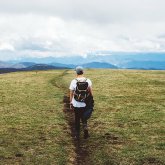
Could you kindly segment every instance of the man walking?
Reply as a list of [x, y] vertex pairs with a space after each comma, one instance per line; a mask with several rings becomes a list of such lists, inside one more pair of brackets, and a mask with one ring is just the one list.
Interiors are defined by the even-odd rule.
[[85, 78], [83, 74], [84, 72], [83, 68], [81, 66], [77, 66], [75, 70], [77, 75], [76, 74], [76, 78], [72, 80], [69, 88], [70, 90], [70, 106], [71, 110], [72, 108], [74, 109], [75, 117], [75, 132], [76, 130], [75, 137], [77, 139], [79, 139], [80, 133], [80, 120], [82, 121], [84, 134], [84, 138], [86, 139], [89, 137], [87, 123], [87, 119], [84, 118], [83, 115], [85, 111], [86, 104], [85, 101], [86, 99], [89, 95], [92, 96], [92, 83], [90, 79]]

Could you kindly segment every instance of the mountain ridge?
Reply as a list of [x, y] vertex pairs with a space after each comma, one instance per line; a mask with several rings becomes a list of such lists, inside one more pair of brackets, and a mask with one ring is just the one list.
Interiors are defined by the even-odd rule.
[[[45, 64], [37, 64], [31, 63], [31, 65], [30, 67], [30, 63], [26, 63], [25, 61], [25, 63], [11, 64], [10, 68], [8, 62], [5, 68], [3, 63], [3, 67], [1, 67], [1, 64], [2, 62], [0, 62], [0, 72], [1, 74], [4, 73], [20, 71], [26, 71], [39, 70], [43, 70], [60, 69], [72, 69], [76, 67], [76, 65], [72, 65], [72, 64], [69, 65], [57, 63]], [[109, 68], [113, 69], [117, 68], [117, 67], [111, 64], [106, 63], [92, 62], [93, 63], [89, 63], [82, 65], [84, 68]], [[26, 66], [24, 65], [22, 64], [26, 64]], [[22, 68], [19, 67], [22, 66]]]
[[[146, 69], [165, 70], [165, 53], [163, 52], [144, 52], [140, 53], [136, 52], [109, 52], [99, 51], [95, 53], [86, 54], [88, 55], [85, 57], [77, 55], [78, 56], [66, 57], [51, 57], [53, 56], [48, 57], [38, 58], [34, 57], [24, 58], [17, 60], [4, 61], [0, 61], [0, 68], [10, 68], [21, 69], [25, 69], [34, 65], [36, 65], [32, 68], [38, 69], [36, 68], [40, 69], [46, 67], [45, 69], [52, 68], [52, 69], [59, 68], [70, 68], [72, 69], [79, 65], [83, 66], [85, 68], [111, 68], [118, 69], [116, 68], [123, 69]], [[42, 67], [37, 66], [38, 64], [42, 64], [43, 66]], [[44, 64], [48, 65], [44, 67]]]

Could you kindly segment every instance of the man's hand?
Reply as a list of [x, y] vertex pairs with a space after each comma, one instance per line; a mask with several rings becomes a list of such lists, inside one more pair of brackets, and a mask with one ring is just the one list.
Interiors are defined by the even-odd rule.
[[73, 110], [73, 105], [74, 104], [70, 103], [70, 110]]

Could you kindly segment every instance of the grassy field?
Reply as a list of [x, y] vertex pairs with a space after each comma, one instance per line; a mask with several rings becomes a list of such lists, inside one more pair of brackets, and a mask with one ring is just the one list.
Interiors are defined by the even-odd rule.
[[[0, 164], [74, 164], [79, 157], [82, 159], [80, 153], [85, 152], [82, 164], [97, 165], [113, 165], [117, 164], [124, 165], [163, 165], [165, 161], [165, 79], [165, 71], [114, 70], [87, 70], [85, 76], [90, 78], [93, 83], [93, 90], [95, 101], [95, 110], [92, 117], [89, 121], [90, 137], [88, 140], [81, 140], [79, 146], [76, 145], [70, 135], [70, 130], [66, 116], [63, 112], [63, 96], [67, 94], [70, 81], [74, 78], [75, 74], [72, 70], [67, 71], [59, 70], [53, 71], [39, 71], [36, 75], [36, 72], [23, 72], [0, 75], [0, 87], [1, 91], [0, 100]], [[79, 148], [81, 152], [75, 152]]]
[[44, 71], [36, 73], [37, 72], [25, 72], [11, 73], [3, 75], [0, 75], [0, 85], [1, 91], [0, 98], [1, 96], [0, 105], [0, 164], [66, 164], [70, 158], [74, 157], [74, 147], [72, 144], [71, 139], [68, 135], [68, 126], [63, 113], [63, 105], [62, 101], [63, 97], [63, 92], [59, 88], [55, 88], [50, 82], [50, 80], [59, 75], [62, 71]]

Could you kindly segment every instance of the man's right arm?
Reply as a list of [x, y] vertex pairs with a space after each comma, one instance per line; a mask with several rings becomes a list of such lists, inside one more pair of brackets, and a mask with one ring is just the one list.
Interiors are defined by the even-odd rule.
[[72, 80], [69, 88], [70, 90], [70, 109], [73, 109], [72, 100], [74, 96], [74, 89], [73, 84], [73, 80]]
[[70, 109], [73, 109], [72, 100], [72, 99], [74, 95], [74, 91], [72, 90], [70, 90]]
[[73, 90], [70, 90], [70, 102], [71, 104], [74, 92]]

